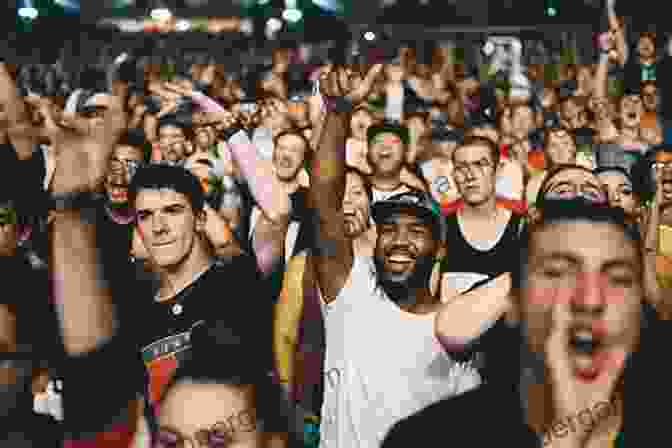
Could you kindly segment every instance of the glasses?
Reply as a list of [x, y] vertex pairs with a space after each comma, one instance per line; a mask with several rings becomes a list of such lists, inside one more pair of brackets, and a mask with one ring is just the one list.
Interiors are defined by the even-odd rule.
[[156, 436], [153, 444], [153, 448], [185, 448], [189, 447], [194, 448], [202, 447], [215, 448], [224, 448], [230, 445], [233, 441], [232, 434], [229, 429], [220, 425], [216, 425], [208, 430], [202, 430], [197, 432], [194, 437], [197, 443], [190, 439], [183, 436], [177, 432], [167, 428], [160, 428]]

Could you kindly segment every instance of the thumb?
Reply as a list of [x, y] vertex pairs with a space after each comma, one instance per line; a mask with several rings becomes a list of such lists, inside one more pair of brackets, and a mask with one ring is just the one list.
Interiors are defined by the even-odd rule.
[[569, 339], [570, 315], [568, 305], [561, 300], [557, 300], [553, 305], [553, 309], [548, 318], [551, 322], [551, 332], [547, 340], [546, 347], [546, 354], [549, 366], [553, 372], [554, 380], [563, 383], [572, 377], [572, 372], [569, 361], [567, 350]]

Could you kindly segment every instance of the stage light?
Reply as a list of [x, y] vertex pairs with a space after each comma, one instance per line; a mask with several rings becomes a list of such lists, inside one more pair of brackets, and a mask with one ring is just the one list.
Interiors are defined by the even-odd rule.
[[364, 39], [368, 41], [372, 41], [375, 40], [376, 36], [374, 32], [369, 31], [364, 34]]
[[167, 8], [163, 7], [158, 7], [160, 8], [156, 8], [151, 11], [151, 18], [157, 21], [165, 21], [169, 20], [172, 16], [172, 15], [171, 11]]
[[32, 7], [24, 7], [19, 9], [18, 13], [20, 17], [27, 19], [32, 20], [36, 19], [39, 15], [38, 10]]
[[175, 26], [177, 31], [179, 31], [183, 32], [187, 31], [191, 28], [191, 24], [188, 20], [182, 19], [181, 19], [177, 21]]
[[287, 21], [287, 22], [294, 23], [298, 22], [303, 18], [303, 14], [300, 10], [296, 9], [286, 9], [283, 13], [283, 19]]

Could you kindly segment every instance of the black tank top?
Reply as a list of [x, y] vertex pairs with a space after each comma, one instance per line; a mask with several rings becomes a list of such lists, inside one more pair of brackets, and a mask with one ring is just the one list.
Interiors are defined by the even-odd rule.
[[512, 270], [512, 263], [517, 263], [519, 259], [519, 251], [521, 224], [522, 216], [513, 213], [500, 239], [490, 250], [482, 251], [475, 248], [465, 239], [458, 223], [458, 214], [453, 214], [447, 218], [447, 233], [446, 242], [447, 254], [441, 263], [441, 274], [448, 273], [456, 273], [473, 274], [473, 279], [477, 282], [467, 286], [463, 292], [502, 274]]

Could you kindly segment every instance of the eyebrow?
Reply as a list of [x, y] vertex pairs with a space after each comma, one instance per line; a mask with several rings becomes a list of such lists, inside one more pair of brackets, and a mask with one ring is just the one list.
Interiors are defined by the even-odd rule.
[[186, 209], [186, 205], [181, 203], [173, 203], [161, 207], [158, 209], [139, 209], [137, 210], [137, 214], [149, 214], [153, 213], [157, 210], [165, 210], [173, 208]]
[[458, 165], [475, 164], [473, 163], [485, 162], [483, 161], [490, 163], [490, 162], [489, 158], [485, 157], [480, 158], [480, 159], [472, 161], [456, 161], [455, 164]]
[[[537, 259], [537, 263], [542, 264], [546, 262], [561, 261], [574, 265], [583, 265], [584, 259], [574, 253], [561, 251], [559, 252], [555, 252], [542, 256]], [[637, 263], [631, 259], [626, 257], [615, 258], [602, 263], [601, 268], [602, 272], [620, 268], [624, 268], [635, 272], [639, 271]]]

